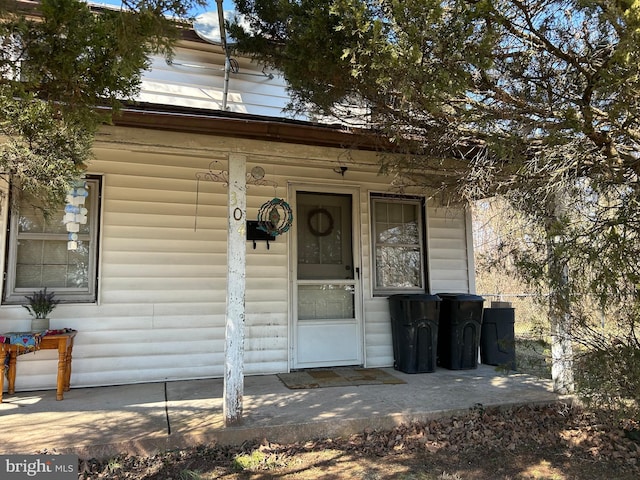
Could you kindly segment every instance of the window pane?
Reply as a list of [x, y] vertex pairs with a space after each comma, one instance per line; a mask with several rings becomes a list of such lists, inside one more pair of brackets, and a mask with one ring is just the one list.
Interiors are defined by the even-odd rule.
[[74, 251], [67, 250], [67, 241], [55, 240], [20, 240], [18, 247], [18, 261], [16, 267], [16, 288], [25, 288], [57, 287], [72, 288], [85, 288], [88, 284], [89, 262], [89, 250], [87, 242], [78, 241], [78, 250]]
[[34, 264], [39, 265], [43, 263], [43, 255], [44, 241], [40, 240], [22, 240], [18, 243], [17, 256], [17, 265], [32, 265]]
[[66, 266], [62, 265], [42, 265], [42, 274], [41, 287], [65, 287]]
[[401, 233], [402, 231], [400, 226], [391, 226], [386, 223], [376, 223], [377, 243], [399, 243], [402, 236]]
[[374, 293], [384, 294], [401, 289], [420, 290], [424, 288], [424, 262], [422, 240], [422, 231], [421, 200], [408, 198], [404, 199], [396, 198], [385, 199], [381, 197], [373, 199], [374, 222], [373, 226], [374, 240], [375, 280]]
[[420, 240], [419, 231], [419, 227], [417, 221], [412, 223], [408, 223], [404, 225], [402, 232], [403, 234], [401, 243], [406, 244], [418, 244]]
[[387, 223], [388, 219], [387, 204], [382, 202], [376, 201], [375, 203], [374, 201], [375, 219], [376, 222], [382, 222]]
[[375, 223], [376, 239], [376, 243], [397, 244], [410, 244], [418, 245], [420, 241], [419, 228], [419, 224], [418, 205], [414, 204], [389, 203], [375, 202], [375, 209], [376, 225]]
[[403, 204], [403, 223], [417, 223], [418, 217], [417, 205], [413, 204]]
[[[65, 215], [65, 204], [48, 216], [47, 222], [41, 211], [28, 200], [23, 200], [19, 207], [19, 212], [12, 216], [9, 240], [7, 278], [4, 302], [11, 304], [24, 304], [24, 293], [48, 287], [63, 301], [96, 301], [96, 249], [99, 207], [100, 180], [95, 177], [85, 179], [88, 195], [77, 202], [67, 199], [71, 204]], [[67, 230], [67, 224], [77, 226], [80, 231], [70, 234]], [[76, 191], [76, 199], [84, 192]], [[76, 250], [68, 250], [74, 246], [78, 246]]]
[[[60, 234], [68, 235], [63, 219], [65, 212], [65, 205], [61, 206], [55, 211], [50, 214], [49, 218], [45, 219], [44, 215], [38, 207], [33, 205], [34, 202], [24, 199], [20, 206], [18, 223], [19, 229], [19, 233], [37, 233]], [[80, 208], [83, 208], [90, 212], [92, 211], [92, 195], [85, 198], [84, 205]], [[90, 222], [79, 225], [80, 229], [78, 233], [87, 235], [90, 231]], [[91, 188], [97, 188], [90, 182], [87, 183], [87, 191], [91, 192]]]
[[20, 207], [19, 230], [20, 233], [48, 233], [67, 234], [65, 227], [62, 221], [64, 214], [64, 206], [52, 213], [50, 217], [46, 219], [40, 210], [27, 202], [23, 201]]
[[41, 285], [41, 278], [42, 274], [41, 269], [41, 265], [40, 264], [36, 265], [24, 265], [17, 271], [16, 276], [16, 288], [28, 288], [37, 285]]
[[20, 216], [18, 222], [18, 226], [19, 232], [28, 232], [39, 233], [44, 230], [44, 218], [30, 205], [26, 205], [22, 204], [20, 208]]
[[387, 203], [388, 218], [387, 219], [388, 223], [403, 224], [403, 205], [399, 203]]
[[418, 288], [422, 287], [421, 276], [421, 253], [419, 248], [405, 247], [378, 246], [376, 253], [376, 279], [378, 288]]
[[48, 264], [53, 264], [62, 265], [68, 263], [68, 258], [67, 241], [45, 241], [43, 251], [44, 259], [43, 263]]
[[419, 228], [417, 223], [390, 226], [385, 224], [376, 223], [377, 239], [377, 243], [382, 244], [393, 244], [416, 245], [420, 243]]
[[298, 320], [333, 319], [346, 319], [355, 317], [354, 290], [352, 285], [340, 285], [325, 284], [321, 285], [300, 285], [298, 289]]

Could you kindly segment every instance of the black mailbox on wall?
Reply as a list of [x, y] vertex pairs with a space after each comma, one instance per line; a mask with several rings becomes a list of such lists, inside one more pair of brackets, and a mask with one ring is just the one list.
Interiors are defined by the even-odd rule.
[[253, 241], [253, 248], [256, 249], [257, 245], [256, 241], [266, 241], [267, 245], [267, 249], [269, 249], [269, 242], [275, 241], [276, 237], [272, 234], [267, 232], [260, 227], [260, 222], [256, 220], [248, 220], [247, 223], [246, 236], [248, 241]]

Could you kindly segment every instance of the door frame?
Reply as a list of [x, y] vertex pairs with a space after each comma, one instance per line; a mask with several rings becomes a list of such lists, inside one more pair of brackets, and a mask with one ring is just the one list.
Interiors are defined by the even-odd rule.
[[336, 194], [351, 195], [352, 247], [355, 291], [354, 296], [354, 303], [357, 337], [358, 365], [365, 365], [365, 343], [364, 310], [363, 278], [360, 211], [361, 191], [360, 187], [355, 185], [349, 186], [328, 184], [288, 183], [288, 195], [294, 216], [294, 220], [289, 236], [289, 287], [290, 291], [289, 316], [289, 370], [301, 368], [311, 368], [313, 367], [298, 367], [297, 358], [298, 339], [297, 335], [298, 315], [298, 273], [297, 260], [298, 256], [297, 225], [298, 220], [297, 213], [297, 192], [305, 192], [319, 194]]

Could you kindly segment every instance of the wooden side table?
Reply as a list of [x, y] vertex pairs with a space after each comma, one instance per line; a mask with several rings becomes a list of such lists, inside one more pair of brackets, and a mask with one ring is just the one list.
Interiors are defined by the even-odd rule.
[[[38, 349], [52, 349], [58, 351], [58, 360], [57, 381], [56, 400], [63, 400], [63, 393], [70, 390], [70, 382], [72, 362], [72, 352], [76, 331], [68, 331], [70, 332], [46, 334], [42, 337]], [[5, 363], [6, 355], [9, 354], [8, 377], [8, 394], [15, 394], [16, 366], [18, 354], [23, 347], [16, 344], [0, 343], [0, 402], [2, 402], [3, 394], [5, 370], [6, 366]]]

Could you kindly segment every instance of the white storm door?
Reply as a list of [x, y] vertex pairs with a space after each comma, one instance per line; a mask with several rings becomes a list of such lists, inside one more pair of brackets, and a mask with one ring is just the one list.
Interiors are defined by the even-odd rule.
[[305, 368], [326, 366], [359, 365], [363, 363], [363, 349], [361, 315], [360, 265], [354, 250], [354, 204], [354, 193], [324, 193], [297, 191], [296, 196], [296, 249], [297, 253], [294, 303], [294, 368]]

